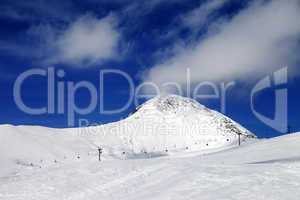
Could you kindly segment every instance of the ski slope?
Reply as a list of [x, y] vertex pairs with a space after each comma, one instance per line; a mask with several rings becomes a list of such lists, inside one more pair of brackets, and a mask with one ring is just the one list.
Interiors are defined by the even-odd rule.
[[80, 160], [69, 162], [60, 162], [51, 166], [40, 168], [33, 166], [24, 167], [21, 171], [0, 178], [0, 200], [32, 199], [41, 200], [68, 199], [77, 200], [131, 199], [176, 199], [264, 199], [299, 199], [300, 193], [299, 187], [300, 183], [300, 134], [296, 133], [281, 137], [253, 142], [234, 148], [214, 153], [191, 152], [181, 156], [173, 155], [148, 159], [131, 159], [123, 160], [115, 159], [98, 162], [94, 160]]

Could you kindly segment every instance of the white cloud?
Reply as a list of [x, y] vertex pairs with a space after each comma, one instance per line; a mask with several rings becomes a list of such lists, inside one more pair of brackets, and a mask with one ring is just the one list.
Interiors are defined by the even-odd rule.
[[206, 80], [220, 80], [240, 77], [245, 75], [249, 78], [254, 74], [261, 72], [268, 71], [273, 68], [291, 64], [298, 51], [294, 51], [298, 48], [294, 41], [300, 37], [300, 8], [299, 1], [295, 0], [276, 0], [266, 3], [256, 3], [241, 11], [229, 21], [224, 22], [217, 25], [218, 32], [208, 35], [202, 40], [197, 43], [179, 50], [174, 56], [155, 66], [147, 72], [144, 81], [152, 81], [160, 85], [169, 81], [174, 81], [183, 85], [186, 80], [185, 73], [187, 66], [191, 71], [191, 81], [194, 82]]
[[50, 50], [54, 54], [47, 59], [47, 63], [65, 63], [78, 66], [84, 66], [97, 63], [109, 58], [115, 57], [117, 54], [117, 47], [120, 35], [114, 26], [115, 24], [115, 19], [110, 16], [102, 19], [98, 19], [95, 17], [90, 15], [86, 15], [79, 18], [74, 22], [69, 25], [63, 32], [57, 31], [56, 30], [57, 34], [53, 38], [53, 34], [47, 35], [53, 39], [48, 40], [47, 45]]
[[[180, 33], [182, 30], [188, 28], [190, 32], [188, 43], [194, 40], [197, 35], [198, 31], [205, 26], [206, 26], [213, 22], [214, 18], [216, 18], [217, 17], [212, 17], [214, 13], [224, 6], [228, 1], [229, 0], [211, 0], [209, 1], [205, 1], [199, 6], [184, 14], [179, 15], [179, 16], [174, 18], [173, 25], [174, 28], [170, 28], [167, 33], [159, 36], [160, 39], [167, 40], [176, 38]], [[178, 50], [177, 48], [181, 48], [182, 44], [184, 44], [186, 41], [179, 39], [177, 39], [176, 45], [175, 43], [176, 48], [168, 48], [161, 51], [155, 53], [159, 56], [160, 56], [164, 57], [163, 53], [168, 54]]]
[[224, 4], [228, 2], [228, 0], [210, 0], [212, 1], [208, 1], [200, 6], [201, 7], [196, 8], [187, 14], [181, 17], [181, 18], [183, 25], [188, 27], [195, 28], [203, 26], [207, 21], [210, 15], [215, 11], [221, 8]]

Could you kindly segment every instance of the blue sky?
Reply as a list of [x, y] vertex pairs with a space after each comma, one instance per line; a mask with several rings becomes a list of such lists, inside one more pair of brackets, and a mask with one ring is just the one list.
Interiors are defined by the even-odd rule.
[[[31, 115], [23, 112], [16, 104], [13, 94], [13, 87], [18, 76], [25, 71], [36, 68], [46, 70], [52, 66], [56, 71], [63, 70], [65, 75], [60, 81], [77, 83], [81, 81], [88, 81], [99, 91], [103, 89], [103, 106], [107, 109], [121, 108], [128, 99], [129, 91], [128, 83], [121, 75], [108, 75], [105, 79], [103, 88], [99, 83], [99, 74], [101, 70], [109, 69], [120, 70], [130, 76], [135, 86], [150, 81], [156, 84], [163, 93], [175, 92], [169, 88], [161, 87], [166, 81], [178, 83], [182, 88], [186, 87], [186, 71], [189, 67], [192, 91], [200, 83], [207, 81], [219, 87], [223, 83], [235, 82], [233, 86], [229, 88], [226, 94], [226, 114], [262, 138], [285, 134], [260, 121], [251, 110], [250, 95], [254, 86], [263, 78], [286, 66], [288, 67], [288, 80], [286, 86], [280, 86], [288, 89], [288, 123], [292, 131], [298, 131], [299, 105], [299, 70], [300, 6], [297, 0], [286, 1], [282, 0], [265, 1], [261, 0], [246, 1], [230, 0], [213, 0], [209, 1], [199, 0], [152, 0], [146, 1], [130, 0], [95, 0], [79, 1], [75, 0], [53, 1], [36, 0], [26, 1], [2, 0], [0, 4], [0, 118], [0, 124], [17, 124], [40, 125], [54, 127], [68, 127], [68, 113], [54, 113]], [[22, 85], [22, 99], [32, 107], [40, 107], [47, 104], [47, 83], [45, 77], [31, 77]], [[78, 126], [78, 119], [84, 118], [91, 122], [106, 123], [124, 118], [135, 109], [132, 101], [130, 106], [121, 112], [113, 114], [99, 113], [99, 106], [87, 114], [77, 114], [74, 126]], [[275, 114], [275, 88], [271, 87], [256, 95], [254, 103], [256, 110], [263, 115], [272, 118]], [[83, 89], [76, 93], [75, 103], [80, 107], [86, 107], [90, 101], [90, 94]], [[208, 99], [196, 99], [210, 108], [221, 111], [220, 98]], [[203, 87], [202, 94], [211, 94], [212, 89]], [[63, 103], [67, 106], [69, 101], [65, 98]], [[146, 88], [143, 93], [153, 92]], [[183, 94], [188, 96], [187, 91], [183, 88]]]

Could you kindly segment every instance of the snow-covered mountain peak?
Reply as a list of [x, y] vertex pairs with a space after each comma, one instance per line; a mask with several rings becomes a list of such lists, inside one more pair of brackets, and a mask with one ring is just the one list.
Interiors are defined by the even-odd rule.
[[199, 111], [206, 112], [209, 116], [210, 110], [196, 101], [192, 99], [176, 95], [165, 95], [163, 96], [158, 96], [146, 102], [137, 108], [137, 115], [141, 114], [145, 115], [146, 114], [150, 115], [150, 114], [167, 116], [180, 117], [186, 116], [190, 116], [196, 113], [199, 113]]
[[124, 120], [115, 123], [108, 127], [122, 127], [122, 140], [129, 142], [124, 142], [125, 146], [128, 146], [136, 152], [144, 149], [148, 152], [157, 151], [161, 151], [167, 148], [184, 148], [197, 150], [201, 149], [216, 148], [231, 146], [235, 146], [238, 142], [240, 134], [242, 142], [243, 141], [250, 137], [256, 137], [253, 134], [239, 124], [229, 118], [218, 112], [205, 107], [196, 101], [191, 99], [175, 95], [169, 95], [165, 96], [158, 96], [146, 102], [139, 107], [138, 107], [136, 112]]
[[176, 113], [187, 112], [191, 112], [204, 108], [204, 106], [200, 104], [196, 101], [195, 100], [176, 95], [166, 95], [164, 96], [160, 96], [156, 97], [145, 104], [145, 106], [149, 107], [150, 106], [154, 107], [158, 110], [164, 113]]

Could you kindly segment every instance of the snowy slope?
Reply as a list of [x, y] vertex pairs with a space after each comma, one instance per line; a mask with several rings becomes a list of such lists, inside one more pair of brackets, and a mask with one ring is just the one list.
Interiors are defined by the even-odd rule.
[[219, 150], [236, 146], [238, 142], [238, 134], [241, 134], [241, 139], [243, 140], [254, 135], [240, 125], [219, 113], [208, 109], [193, 100], [173, 95], [153, 98], [137, 109], [137, 111], [126, 119], [118, 122], [100, 126], [83, 128], [63, 129], [56, 129], [32, 126], [12, 126], [8, 125], [0, 126], [0, 176], [9, 173], [15, 173], [23, 167], [33, 167], [37, 168], [52, 165], [58, 162], [71, 162], [75, 160], [97, 160], [97, 147], [101, 146], [104, 151], [103, 159], [124, 159], [146, 157], [153, 157], [175, 153], [205, 150]]
[[56, 129], [34, 126], [20, 126], [2, 125], [0, 128], [0, 176], [9, 173], [15, 173], [24, 167], [32, 167], [37, 168], [52, 165], [60, 161], [76, 160], [78, 156], [86, 154], [87, 155], [93, 146], [86, 138], [79, 137], [75, 129]]
[[24, 169], [17, 174], [0, 178], [0, 200], [30, 199], [37, 200], [59, 200], [63, 199], [78, 200], [103, 200], [107, 199], [126, 200], [140, 199], [149, 200], [161, 200], [170, 199], [175, 200], [198, 199], [239, 199], [248, 200], [259, 199], [298, 200], [300, 195], [300, 161], [299, 157], [300, 147], [300, 133], [293, 134], [266, 140], [259, 140], [253, 143], [211, 154], [198, 154], [191, 152], [185, 157], [174, 155], [152, 159], [145, 159], [111, 160], [103, 162], [88, 160], [65, 163], [61, 162], [48, 168], [32, 168]]

